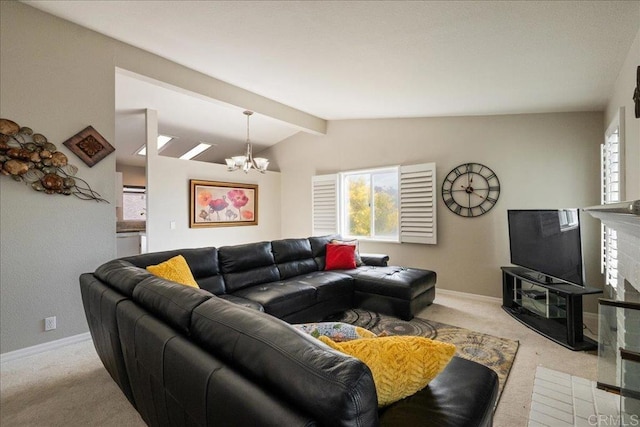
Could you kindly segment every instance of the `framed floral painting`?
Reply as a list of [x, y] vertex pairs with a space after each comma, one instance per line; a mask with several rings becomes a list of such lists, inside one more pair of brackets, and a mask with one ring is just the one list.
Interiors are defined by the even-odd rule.
[[258, 185], [237, 183], [197, 180], [190, 180], [190, 228], [205, 227], [237, 226], [258, 225]]

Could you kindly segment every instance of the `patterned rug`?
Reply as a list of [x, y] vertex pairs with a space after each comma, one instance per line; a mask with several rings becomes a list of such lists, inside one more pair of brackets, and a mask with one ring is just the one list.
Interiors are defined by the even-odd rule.
[[394, 317], [360, 309], [348, 310], [343, 314], [331, 319], [333, 321], [340, 321], [362, 327], [378, 334], [384, 331], [390, 335], [405, 335], [422, 336], [456, 345], [456, 356], [474, 361], [488, 367], [497, 373], [499, 380], [499, 399], [509, 374], [519, 345], [517, 341], [497, 337], [450, 325], [416, 317], [410, 321], [404, 321]]

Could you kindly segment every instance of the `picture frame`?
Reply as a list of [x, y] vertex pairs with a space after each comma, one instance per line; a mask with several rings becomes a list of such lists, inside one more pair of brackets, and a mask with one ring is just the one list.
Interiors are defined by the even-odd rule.
[[116, 150], [102, 135], [91, 126], [87, 127], [70, 138], [66, 140], [63, 144], [86, 164], [90, 167], [92, 167], [111, 153]]
[[199, 180], [191, 179], [190, 184], [190, 197], [189, 206], [190, 228], [241, 226], [251, 226], [258, 225], [258, 185], [254, 184]]

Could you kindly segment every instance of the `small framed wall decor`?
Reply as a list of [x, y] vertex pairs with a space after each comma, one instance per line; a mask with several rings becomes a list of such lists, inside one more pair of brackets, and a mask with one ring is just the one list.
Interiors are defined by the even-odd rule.
[[239, 226], [258, 225], [258, 185], [226, 182], [198, 180], [190, 180], [190, 228], [207, 227]]
[[115, 150], [116, 149], [91, 126], [89, 126], [84, 129], [64, 142], [63, 144], [90, 167], [93, 166]]

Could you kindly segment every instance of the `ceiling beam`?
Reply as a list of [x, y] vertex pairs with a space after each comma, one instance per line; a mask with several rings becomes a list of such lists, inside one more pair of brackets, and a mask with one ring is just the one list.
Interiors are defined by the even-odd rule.
[[118, 72], [136, 77], [157, 84], [174, 89], [183, 90], [191, 95], [199, 96], [209, 100], [216, 101], [252, 111], [281, 121], [309, 133], [320, 135], [326, 134], [327, 121], [323, 119], [304, 112], [199, 72], [122, 42], [116, 42], [115, 56], [114, 60]]

